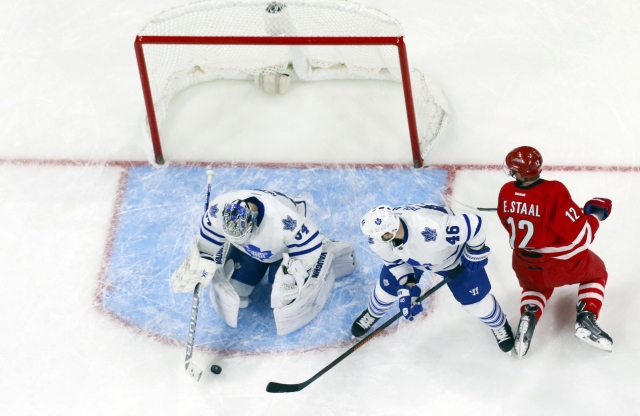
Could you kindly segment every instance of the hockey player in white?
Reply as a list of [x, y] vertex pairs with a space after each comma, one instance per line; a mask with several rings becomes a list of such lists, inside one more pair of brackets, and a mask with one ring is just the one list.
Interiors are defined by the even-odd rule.
[[485, 268], [488, 261], [489, 247], [485, 246], [485, 231], [481, 217], [474, 215], [455, 215], [449, 207], [432, 204], [416, 204], [394, 208], [380, 205], [365, 214], [361, 221], [361, 230], [369, 239], [370, 248], [383, 259], [383, 265], [379, 279], [371, 294], [368, 307], [352, 324], [352, 334], [356, 337], [361, 337], [381, 318], [397, 299], [403, 316], [409, 320], [422, 311], [422, 305], [415, 300], [422, 294], [420, 288], [416, 285], [425, 271], [433, 272], [445, 277], [454, 274], [448, 285], [455, 298], [467, 312], [477, 317], [491, 329], [502, 351], [510, 354], [514, 344], [514, 338], [509, 324], [498, 302], [490, 292], [491, 287]]
[[170, 279], [174, 292], [192, 292], [198, 282], [204, 287], [211, 284], [210, 292], [214, 310], [232, 327], [237, 327], [238, 308], [248, 307], [250, 293], [266, 274], [273, 285], [271, 299], [278, 335], [285, 335], [305, 325], [312, 320], [323, 307], [333, 284], [334, 279], [351, 273], [356, 268], [352, 244], [347, 242], [333, 242], [322, 234], [314, 223], [307, 217], [307, 203], [303, 200], [291, 198], [279, 192], [260, 190], [239, 190], [220, 195], [211, 202], [207, 211], [201, 219], [199, 235], [192, 241], [189, 254]]

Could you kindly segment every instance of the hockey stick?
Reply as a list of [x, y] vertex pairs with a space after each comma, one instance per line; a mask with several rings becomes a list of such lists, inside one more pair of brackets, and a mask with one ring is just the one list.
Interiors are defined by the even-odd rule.
[[497, 208], [477, 207], [471, 206], [469, 205], [456, 200], [450, 197], [449, 198], [450, 200], [458, 204], [471, 209], [479, 211], [489, 211], [489, 212], [493, 211], [497, 211]]
[[[399, 312], [382, 325], [345, 352], [340, 356], [308, 380], [304, 382], [296, 384], [286, 384], [274, 382], [269, 382], [265, 390], [270, 393], [283, 393], [296, 392], [303, 389], [320, 377], [347, 357], [379, 334], [402, 316], [402, 312]], [[439, 289], [462, 271], [462, 269], [449, 275], [418, 298], [416, 302], [421, 302]]]
[[[200, 295], [200, 283], [197, 283], [194, 289], [193, 296], [189, 332], [185, 360], [185, 370], [189, 376], [191, 376], [195, 381], [199, 381], [203, 372], [201, 368], [192, 361], [193, 351], [194, 346], [196, 325]], [[209, 205], [212, 180], [214, 173], [211, 169], [206, 171], [207, 177], [207, 193], [205, 207], [205, 213], [207, 212]]]

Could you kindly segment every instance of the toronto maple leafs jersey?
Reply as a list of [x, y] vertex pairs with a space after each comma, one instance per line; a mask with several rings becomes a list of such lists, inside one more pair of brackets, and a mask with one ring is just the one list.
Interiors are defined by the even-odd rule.
[[486, 234], [481, 216], [467, 214], [455, 215], [449, 207], [435, 204], [415, 204], [393, 208], [394, 212], [400, 219], [401, 223], [405, 230], [403, 244], [395, 246], [390, 242], [377, 241], [369, 239], [370, 248], [383, 259], [384, 263], [398, 281], [413, 273], [415, 268], [437, 272], [451, 270], [459, 265], [465, 245], [469, 245], [472, 249], [479, 249], [485, 244]]
[[314, 223], [306, 217], [307, 213], [306, 201], [291, 198], [279, 192], [263, 190], [239, 190], [223, 194], [217, 197], [210, 203], [209, 208], [203, 216], [201, 221], [199, 238], [210, 255], [215, 255], [222, 247], [227, 240], [223, 233], [222, 222], [222, 212], [225, 205], [235, 200], [239, 199], [254, 203], [258, 208], [257, 225], [249, 236], [248, 240], [241, 244], [232, 243], [236, 248], [262, 263], [272, 263], [282, 259], [282, 253], [288, 253], [293, 258], [301, 261], [307, 271], [315, 264], [321, 253], [323, 237]]

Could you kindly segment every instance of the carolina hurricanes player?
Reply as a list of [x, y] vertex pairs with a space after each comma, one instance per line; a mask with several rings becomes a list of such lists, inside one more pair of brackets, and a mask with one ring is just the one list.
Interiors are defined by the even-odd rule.
[[566, 187], [560, 182], [540, 178], [543, 160], [541, 155], [534, 147], [522, 146], [511, 150], [506, 156], [503, 167], [505, 172], [516, 180], [504, 185], [499, 193], [498, 206], [498, 215], [502, 224], [509, 233], [512, 256], [512, 266], [522, 288], [520, 313], [521, 317], [517, 330], [515, 348], [519, 359], [528, 352], [535, 327], [541, 316], [545, 306], [556, 287], [579, 283], [575, 336], [587, 343], [606, 351], [612, 351], [612, 338], [596, 324], [602, 304], [608, 275], [603, 261], [588, 248], [593, 241], [600, 222], [608, 217], [612, 208], [611, 200], [604, 198], [589, 199], [582, 210], [573, 200]]

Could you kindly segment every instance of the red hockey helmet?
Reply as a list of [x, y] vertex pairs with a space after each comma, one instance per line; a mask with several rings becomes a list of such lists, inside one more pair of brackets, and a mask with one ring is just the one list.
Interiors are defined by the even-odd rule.
[[513, 177], [518, 172], [524, 180], [536, 178], [540, 174], [542, 167], [543, 159], [539, 151], [532, 147], [528, 146], [520, 146], [510, 151], [507, 155], [503, 164], [503, 168], [506, 174]]

